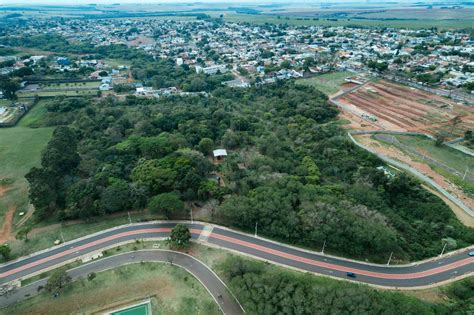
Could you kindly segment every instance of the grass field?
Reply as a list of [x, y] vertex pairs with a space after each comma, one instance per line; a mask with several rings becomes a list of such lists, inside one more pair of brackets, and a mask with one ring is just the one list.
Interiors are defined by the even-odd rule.
[[151, 301], [153, 314], [220, 314], [218, 307], [206, 290], [194, 277], [179, 267], [156, 263], [140, 263], [138, 264], [122, 266], [108, 271], [98, 273], [96, 279], [89, 281], [84, 279], [76, 281], [71, 285], [57, 298], [52, 298], [50, 294], [44, 293], [1, 310], [0, 314], [46, 314], [101, 313], [105, 311], [136, 303], [138, 301], [150, 297]]
[[36, 105], [25, 115], [20, 120], [17, 125], [21, 127], [27, 127], [36, 128], [40, 126], [41, 126], [42, 119], [44, 118], [47, 112], [46, 106], [48, 102], [48, 100], [43, 99], [38, 101]]
[[296, 81], [298, 85], [299, 84], [307, 85], [312, 86], [318, 90], [328, 95], [334, 94], [339, 90], [339, 86], [345, 82], [344, 79], [349, 76], [353, 76], [354, 74], [350, 72], [335, 72], [333, 73], [329, 73], [306, 79], [303, 79]]
[[7, 179], [12, 182], [6, 188], [7, 190], [0, 199], [0, 216], [3, 221], [3, 217], [9, 207], [13, 206], [17, 208], [17, 212], [27, 210], [28, 201], [27, 190], [27, 182], [24, 176], [34, 166], [39, 165], [41, 152], [49, 140], [52, 134], [53, 128], [43, 128], [33, 129], [21, 127], [15, 127], [11, 128], [4, 128], [0, 129], [0, 179]]
[[[283, 16], [279, 18], [275, 15], [262, 15], [240, 14], [229, 13], [224, 15], [224, 20], [230, 22], [243, 22], [259, 24], [271, 23], [276, 24], [286, 24], [298, 26], [305, 25], [328, 26], [348, 26], [375, 27], [388, 27], [399, 28], [416, 29], [436, 27], [440, 29], [460, 29], [472, 27], [472, 19], [467, 19], [442, 20], [440, 19], [414, 19], [394, 20], [372, 19], [366, 19], [362, 20], [346, 18], [337, 19], [337, 21], [325, 19], [314, 20], [313, 18], [285, 17]], [[217, 16], [216, 12], [209, 12], [210, 15]]]
[[70, 91], [64, 90], [66, 91], [35, 91], [19, 93], [17, 95], [20, 99], [23, 98], [30, 98], [35, 96], [42, 97], [68, 96], [70, 97], [81, 96], [96, 96], [98, 91], [99, 90], [76, 90]]
[[424, 153], [430, 157], [445, 164], [450, 167], [453, 168], [462, 173], [469, 167], [469, 169], [474, 170], [474, 159], [468, 155], [444, 145], [442, 146], [436, 146], [434, 141], [430, 139], [424, 137], [412, 136], [408, 136], [402, 135], [404, 136], [395, 136], [401, 143], [410, 147], [416, 150], [421, 153]]
[[[467, 170], [467, 175], [474, 178], [474, 158], [452, 148], [444, 145], [442, 146], [436, 146], [434, 141], [425, 137], [400, 135], [394, 137], [402, 144], [409, 147], [417, 152], [442, 163], [454, 169], [463, 174]], [[450, 172], [435, 164], [407, 150], [402, 146], [391, 143], [413, 159], [428, 164], [437, 173], [448, 179], [450, 181], [461, 188], [469, 196], [474, 197], [474, 183], [464, 180], [459, 176]], [[385, 143], [389, 144], [388, 142], [382, 141]]]

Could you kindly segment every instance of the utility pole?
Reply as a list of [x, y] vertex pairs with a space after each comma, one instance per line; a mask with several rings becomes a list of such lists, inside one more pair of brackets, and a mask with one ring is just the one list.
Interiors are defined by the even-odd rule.
[[441, 254], [438, 256], [441, 257], [444, 253], [445, 249], [447, 245], [447, 243], [445, 243], [442, 250]]
[[466, 166], [466, 169], [463, 176], [463, 180], [465, 180], [467, 174], [469, 169], [469, 166]]
[[326, 240], [324, 240], [324, 241], [321, 253], [322, 254], [324, 255], [324, 251], [326, 244]]
[[193, 211], [191, 206], [190, 209], [190, 214], [192, 223], [194, 223], [193, 220]]
[[130, 213], [128, 210], [128, 214], [129, 224], [132, 224], [131, 215], [130, 217]]
[[388, 267], [390, 263], [392, 258], [393, 252], [391, 252], [389, 259], [387, 263], [387, 265]]
[[255, 228], [255, 232], [254, 237], [258, 237], [257, 236], [258, 222], [256, 222]]

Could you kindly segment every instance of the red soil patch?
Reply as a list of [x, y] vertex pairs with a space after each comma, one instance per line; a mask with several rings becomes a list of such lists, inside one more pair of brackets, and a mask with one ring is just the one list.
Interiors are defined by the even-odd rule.
[[7, 241], [12, 239], [11, 230], [12, 232], [12, 226], [14, 215], [16, 210], [16, 206], [12, 205], [8, 207], [8, 211], [5, 215], [3, 225], [0, 231], [0, 243], [3, 243]]
[[355, 87], [359, 85], [355, 83], [351, 83], [349, 82], [347, 83], [342, 83], [344, 84], [340, 85], [340, 89], [346, 91]]
[[[450, 100], [437, 95], [400, 85], [388, 81], [380, 80], [382, 81], [369, 83], [354, 91], [335, 99], [340, 103], [349, 108], [359, 116], [366, 115], [377, 119], [376, 124], [382, 129], [396, 131], [413, 131], [427, 133], [433, 135], [440, 131], [453, 131], [453, 138], [461, 135], [474, 124], [474, 108], [467, 106], [460, 105]], [[457, 116], [461, 118], [461, 122], [452, 129], [452, 119]]]
[[4, 196], [10, 189], [11, 191], [11, 187], [9, 186], [1, 186], [0, 184], [0, 197]]

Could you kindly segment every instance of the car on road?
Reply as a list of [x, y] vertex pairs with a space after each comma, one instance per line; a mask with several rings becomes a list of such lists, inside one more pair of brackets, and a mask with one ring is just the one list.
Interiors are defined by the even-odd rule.
[[347, 277], [356, 278], [356, 274], [352, 272], [348, 272], [346, 273]]
[[468, 254], [469, 256], [474, 257], [474, 251], [470, 251]]

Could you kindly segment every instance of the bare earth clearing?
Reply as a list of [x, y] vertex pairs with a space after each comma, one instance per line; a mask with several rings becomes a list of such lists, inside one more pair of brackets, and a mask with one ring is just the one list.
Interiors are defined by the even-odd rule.
[[[399, 85], [385, 80], [368, 83], [352, 92], [335, 98], [335, 100], [360, 116], [365, 115], [374, 119], [374, 130], [382, 130], [418, 132], [434, 135], [439, 132], [445, 131], [452, 138], [462, 136], [465, 130], [470, 130], [474, 129], [474, 108], [467, 106], [461, 105], [437, 95], [412, 88]], [[453, 128], [453, 119], [457, 117], [461, 119]]]
[[3, 223], [2, 227], [0, 231], [0, 244], [2, 244], [6, 242], [7, 241], [12, 239], [12, 227], [14, 216], [16, 210], [16, 206], [9, 206], [8, 209], [7, 213], [5, 214]]
[[0, 197], [3, 197], [11, 188], [10, 186], [0, 186]]

